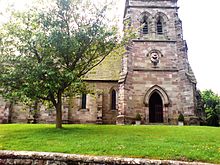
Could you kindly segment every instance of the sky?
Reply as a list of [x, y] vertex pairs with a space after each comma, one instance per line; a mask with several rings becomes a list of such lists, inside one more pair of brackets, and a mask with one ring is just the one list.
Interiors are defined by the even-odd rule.
[[[187, 42], [188, 48], [188, 55], [189, 61], [196, 77], [198, 82], [197, 87], [201, 90], [207, 89], [211, 89], [220, 95], [220, 51], [217, 49], [220, 48], [220, 24], [219, 19], [220, 13], [219, 4], [219, 0], [212, 0], [208, 1], [202, 0], [178, 0], [179, 12], [179, 16], [183, 23], [183, 34], [184, 38]], [[9, 3], [14, 4], [15, 7], [19, 9], [25, 8], [24, 3], [31, 3], [31, 0], [0, 0], [0, 13], [3, 12], [7, 5], [5, 4]], [[116, 0], [118, 11], [114, 13], [116, 13], [122, 17], [124, 9], [125, 0]], [[0, 22], [5, 22], [4, 18], [0, 18]], [[105, 0], [98, 0], [103, 1]]]
[[188, 53], [189, 61], [192, 67], [198, 82], [197, 87], [201, 90], [207, 89], [211, 89], [216, 93], [220, 94], [220, 50], [219, 52], [220, 44], [219, 40], [220, 38], [220, 24], [219, 19], [220, 13], [219, 4], [219, 0], [212, 0], [208, 1], [202, 0], [179, 0], [178, 6], [180, 7], [179, 12], [179, 16], [183, 23], [183, 34], [184, 38], [187, 42], [188, 46]]

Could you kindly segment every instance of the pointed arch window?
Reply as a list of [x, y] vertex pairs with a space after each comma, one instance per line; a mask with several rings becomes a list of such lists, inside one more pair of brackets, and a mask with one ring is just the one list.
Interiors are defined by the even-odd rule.
[[163, 27], [162, 18], [160, 16], [157, 21], [157, 34], [161, 35], [162, 33], [163, 35]]
[[142, 22], [141, 22], [143, 26], [142, 33], [144, 34], [148, 34], [149, 32], [148, 23], [148, 19], [146, 15], [145, 15], [142, 20]]
[[111, 108], [112, 110], [116, 110], [116, 104], [117, 100], [115, 99], [117, 99], [116, 90], [113, 89], [111, 92]]
[[86, 94], [82, 94], [82, 98], [81, 107], [82, 109], [86, 109], [87, 95]]

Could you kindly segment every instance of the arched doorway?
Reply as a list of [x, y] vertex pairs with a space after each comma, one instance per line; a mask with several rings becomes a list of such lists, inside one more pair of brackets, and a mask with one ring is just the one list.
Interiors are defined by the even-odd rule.
[[160, 96], [157, 92], [155, 92], [150, 96], [149, 103], [149, 122], [152, 123], [163, 123], [163, 105], [162, 100]]

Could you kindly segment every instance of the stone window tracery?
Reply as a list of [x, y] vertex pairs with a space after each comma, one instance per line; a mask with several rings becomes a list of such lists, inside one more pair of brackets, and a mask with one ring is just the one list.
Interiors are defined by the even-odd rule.
[[162, 13], [163, 12], [159, 12], [155, 15], [154, 19], [155, 17], [155, 28], [156, 34], [162, 36], [160, 35], [164, 36], [165, 35], [166, 37], [167, 33], [167, 25], [169, 21], [169, 20], [166, 14]]
[[162, 19], [160, 16], [157, 21], [157, 27], [156, 25], [157, 30], [157, 34], [161, 35], [162, 33], [163, 35], [163, 26]]
[[143, 35], [146, 36], [151, 33], [151, 29], [152, 15], [146, 11], [145, 11], [141, 13], [140, 14], [139, 18], [138, 20], [140, 24], [140, 35], [143, 36]]
[[148, 34], [149, 33], [148, 20], [147, 16], [145, 15], [143, 18], [141, 23], [142, 23], [143, 28], [142, 29], [142, 33], [144, 34]]

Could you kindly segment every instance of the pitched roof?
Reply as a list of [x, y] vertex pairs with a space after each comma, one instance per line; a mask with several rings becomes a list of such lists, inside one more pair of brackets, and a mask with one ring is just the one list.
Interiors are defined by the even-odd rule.
[[118, 81], [120, 76], [121, 66], [121, 62], [122, 56], [114, 53], [106, 57], [99, 65], [94, 68], [88, 73], [86, 75], [83, 79], [86, 80], [95, 80], [112, 81]]

